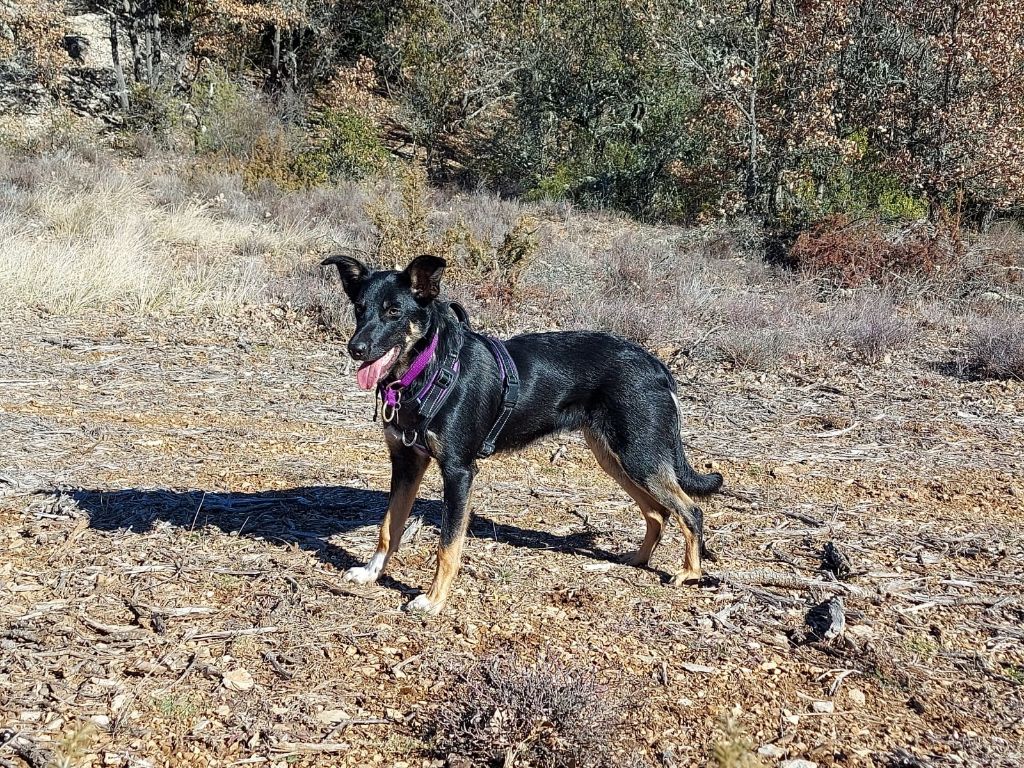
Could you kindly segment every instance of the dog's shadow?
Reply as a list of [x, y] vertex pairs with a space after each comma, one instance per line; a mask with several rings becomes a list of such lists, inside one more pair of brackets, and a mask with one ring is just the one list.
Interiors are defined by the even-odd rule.
[[[208, 492], [200, 490], [137, 489], [101, 490], [76, 489], [65, 491], [88, 516], [91, 528], [104, 531], [125, 530], [145, 534], [161, 521], [186, 531], [214, 527], [226, 533], [298, 546], [341, 572], [350, 567], [363, 564], [372, 552], [376, 539], [367, 537], [366, 551], [352, 552], [332, 539], [337, 535], [368, 527], [375, 531], [388, 504], [388, 495], [380, 491], [341, 486], [329, 487], [303, 487], [280, 491], [244, 492]], [[506, 542], [514, 546], [583, 555], [600, 560], [616, 561], [617, 556], [594, 545], [595, 531], [586, 530], [559, 536], [497, 522], [475, 514], [470, 532], [472, 536]], [[424, 522], [440, 525], [444, 505], [438, 500], [418, 499], [412, 515], [422, 515]], [[419, 591], [386, 575], [379, 581], [384, 586], [408, 593]]]

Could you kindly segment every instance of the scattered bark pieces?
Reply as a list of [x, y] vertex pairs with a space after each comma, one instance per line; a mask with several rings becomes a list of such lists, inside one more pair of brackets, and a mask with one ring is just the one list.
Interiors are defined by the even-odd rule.
[[850, 577], [852, 573], [852, 566], [848, 556], [842, 551], [834, 541], [828, 541], [824, 546], [822, 556], [822, 564], [824, 569], [831, 572], [839, 579], [844, 580]]

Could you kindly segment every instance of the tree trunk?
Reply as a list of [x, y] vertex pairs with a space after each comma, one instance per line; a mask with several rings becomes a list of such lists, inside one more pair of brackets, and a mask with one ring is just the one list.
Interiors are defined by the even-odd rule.
[[281, 88], [281, 29], [280, 25], [275, 24], [273, 30], [272, 52], [271, 79], [272, 86], [276, 89]]
[[123, 69], [121, 64], [119, 44], [119, 32], [116, 12], [111, 11], [110, 14], [110, 37], [112, 60], [117, 88], [117, 96], [122, 111], [127, 111], [129, 107], [128, 97]]
[[139, 35], [140, 27], [136, 4], [130, 0], [125, 0], [124, 5], [124, 10], [130, 20], [128, 27], [128, 35], [132, 51], [133, 73], [136, 82], [144, 82], [143, 53], [141, 48]]
[[152, 20], [150, 7], [152, 4], [152, 0], [148, 0], [144, 9], [140, 11], [142, 18], [140, 22], [144, 28], [145, 50], [145, 68], [146, 82], [152, 86], [154, 80], [153, 63], [153, 47], [154, 43], [153, 39]]
[[153, 68], [159, 78], [159, 70], [162, 59], [162, 37], [160, 25], [160, 16], [156, 0], [151, 0], [151, 10], [149, 19], [151, 30], [152, 52], [152, 58]]

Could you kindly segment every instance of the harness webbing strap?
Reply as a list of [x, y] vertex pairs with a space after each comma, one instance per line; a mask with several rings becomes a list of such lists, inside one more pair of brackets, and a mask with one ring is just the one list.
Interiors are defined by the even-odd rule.
[[458, 350], [450, 353], [445, 361], [414, 398], [418, 404], [419, 413], [422, 420], [420, 430], [424, 435], [430, 421], [438, 412], [448, 398], [457, 380], [460, 367], [458, 357]]
[[489, 344], [497, 362], [503, 387], [502, 408], [496, 420], [487, 436], [481, 449], [477, 454], [478, 458], [486, 458], [493, 454], [496, 449], [496, 441], [514, 409], [519, 397], [520, 382], [516, 366], [503, 342], [494, 337], [486, 336], [486, 340]]
[[[411, 400], [417, 404], [419, 423], [405, 431], [413, 434], [405, 444], [426, 453], [425, 439], [430, 424], [452, 394], [460, 374], [459, 348], [451, 351], [424, 383]], [[486, 458], [496, 451], [496, 442], [519, 400], [520, 380], [516, 366], [503, 342], [492, 336], [481, 336], [489, 345], [497, 363], [502, 384], [502, 400], [501, 409], [478, 454], [478, 458]], [[385, 420], [390, 421], [387, 408], [394, 414], [401, 407], [403, 391], [426, 370], [438, 347], [438, 337], [436, 333], [427, 348], [418, 356], [409, 372], [398, 381], [378, 388], [378, 395], [385, 404]], [[452, 301], [449, 308], [470, 334], [468, 316], [464, 308]]]

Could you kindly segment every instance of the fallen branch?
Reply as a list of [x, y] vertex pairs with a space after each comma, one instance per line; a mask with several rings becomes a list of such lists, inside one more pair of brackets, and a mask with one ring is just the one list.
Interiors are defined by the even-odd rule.
[[828, 582], [787, 573], [764, 570], [738, 571], [709, 574], [720, 581], [741, 586], [750, 584], [764, 586], [771, 586], [792, 589], [810, 590], [816, 589], [828, 592], [839, 592], [859, 597], [865, 596], [866, 591], [852, 585], [836, 582]]
[[257, 627], [245, 629], [227, 630], [208, 633], [187, 635], [184, 639], [185, 641], [194, 640], [204, 640], [225, 639], [243, 636], [275, 633], [281, 630], [276, 627]]

